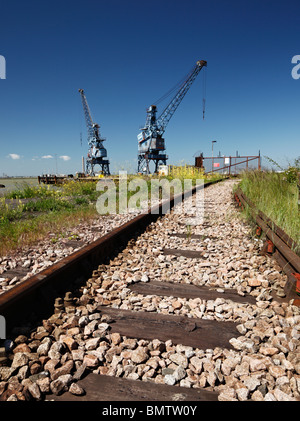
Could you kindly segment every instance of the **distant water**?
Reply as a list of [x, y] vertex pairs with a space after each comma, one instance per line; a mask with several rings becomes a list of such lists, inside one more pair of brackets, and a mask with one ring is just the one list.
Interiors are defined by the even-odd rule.
[[20, 189], [25, 185], [38, 186], [38, 178], [19, 178], [15, 177], [17, 178], [0, 178], [0, 184], [5, 186], [4, 188], [0, 188], [0, 196], [2, 196], [11, 190]]

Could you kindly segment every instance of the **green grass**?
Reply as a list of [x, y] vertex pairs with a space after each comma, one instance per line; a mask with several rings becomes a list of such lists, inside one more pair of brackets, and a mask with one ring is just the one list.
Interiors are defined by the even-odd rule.
[[49, 233], [56, 234], [56, 238], [63, 236], [65, 231], [76, 227], [79, 223], [86, 222], [98, 216], [94, 207], [85, 207], [83, 208], [76, 209], [76, 212], [68, 209], [40, 214], [34, 217], [29, 217], [25, 219], [14, 220], [9, 223], [0, 223], [0, 256], [8, 255], [18, 249], [33, 245], [39, 241], [49, 237]]
[[[99, 216], [95, 206], [95, 202], [99, 194], [96, 190], [96, 183], [92, 182], [71, 182], [58, 187], [54, 186], [33, 186], [26, 183], [22, 183], [8, 193], [2, 198], [0, 198], [0, 256], [6, 255], [16, 250], [33, 244], [47, 237], [50, 232], [55, 234], [59, 237], [67, 229], [77, 226], [79, 222], [91, 220]], [[16, 203], [5, 202], [5, 199], [17, 199]]]
[[42, 200], [32, 201], [32, 200], [28, 202], [23, 205], [23, 212], [48, 212], [59, 211], [63, 209], [70, 209], [70, 210], [75, 208], [75, 204], [74, 204], [70, 201], [63, 199], [52, 198], [50, 197], [51, 198], [46, 198]]
[[20, 219], [22, 216], [24, 206], [20, 203], [13, 207], [10, 206], [5, 203], [5, 198], [0, 198], [0, 230], [2, 225], [7, 224], [12, 221], [15, 220]]
[[54, 188], [51, 188], [51, 186], [46, 186], [42, 185], [38, 186], [30, 185], [28, 183], [24, 182], [23, 183], [17, 184], [15, 188], [10, 191], [6, 193], [4, 197], [8, 199], [16, 199], [39, 198], [43, 198], [48, 197], [59, 196], [60, 192]]
[[271, 171], [266, 172], [256, 171], [250, 171], [242, 174], [239, 186], [244, 193], [255, 205], [255, 206], [273, 221], [277, 225], [281, 228], [300, 246], [300, 214], [298, 204], [298, 197], [299, 193], [296, 178], [289, 179], [287, 172], [279, 173]]

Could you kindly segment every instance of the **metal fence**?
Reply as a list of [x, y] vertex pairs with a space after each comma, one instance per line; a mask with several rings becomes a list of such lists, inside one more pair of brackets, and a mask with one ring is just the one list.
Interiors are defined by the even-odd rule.
[[202, 153], [200, 156], [195, 157], [195, 167], [199, 168], [203, 168], [206, 173], [218, 172], [218, 173], [231, 175], [232, 174], [238, 174], [245, 170], [256, 169], [261, 170], [261, 159], [260, 154], [256, 156], [224, 156], [208, 157], [204, 157]]

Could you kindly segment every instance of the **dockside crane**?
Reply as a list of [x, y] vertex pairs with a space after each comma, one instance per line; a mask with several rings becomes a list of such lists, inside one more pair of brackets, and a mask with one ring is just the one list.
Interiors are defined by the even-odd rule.
[[161, 164], [166, 165], [168, 157], [165, 152], [165, 142], [163, 137], [162, 137], [171, 118], [174, 114], [179, 105], [202, 68], [208, 64], [205, 60], [199, 60], [182, 84], [176, 94], [158, 118], [156, 117], [157, 109], [157, 105], [151, 105], [147, 110], [146, 122], [137, 137], [138, 139], [138, 173], [150, 174], [149, 164], [152, 160], [155, 164], [155, 173], [158, 173], [158, 165]]
[[86, 160], [86, 174], [91, 176], [95, 175], [94, 166], [99, 165], [101, 169], [103, 175], [110, 175], [109, 164], [109, 160], [103, 158], [107, 158], [107, 150], [104, 148], [103, 143], [106, 139], [101, 137], [99, 132], [100, 126], [96, 123], [94, 123], [91, 114], [84, 91], [83, 89], [79, 89], [79, 94], [80, 92], [84, 112], [86, 123], [88, 135], [88, 141], [89, 149], [88, 154]]

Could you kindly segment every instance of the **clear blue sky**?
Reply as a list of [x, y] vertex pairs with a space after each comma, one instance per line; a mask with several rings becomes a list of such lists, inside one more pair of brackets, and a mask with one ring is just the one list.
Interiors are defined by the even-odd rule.
[[214, 151], [227, 155], [256, 155], [258, 151], [284, 165], [300, 155], [299, 141], [300, 137], [300, 81], [292, 78], [292, 57], [300, 54], [300, 0], [226, 0], [83, 0], [30, 0], [24, 1], [10, 0], [1, 4], [0, 17], [0, 54], [6, 58], [6, 79], [0, 79], [0, 175], [38, 175], [44, 172], [55, 173], [57, 164], [59, 173], [74, 173], [81, 170], [81, 157], [87, 154], [87, 133], [78, 88], [84, 89], [94, 119], [100, 126], [101, 135], [107, 139], [104, 144], [107, 149], [112, 171], [123, 169], [135, 172], [137, 159], [137, 135], [146, 118], [146, 108], [182, 79], [199, 59], [207, 60], [206, 79], [206, 112], [204, 122], [202, 116], [203, 76], [201, 72], [171, 119], [165, 132], [166, 146], [170, 165], [182, 162], [193, 164], [195, 152], [199, 151], [211, 156], [211, 140], [217, 140]]

